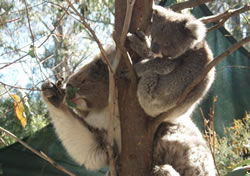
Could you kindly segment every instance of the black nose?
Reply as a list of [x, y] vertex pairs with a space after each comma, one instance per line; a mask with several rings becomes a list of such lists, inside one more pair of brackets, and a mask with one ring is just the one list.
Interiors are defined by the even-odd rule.
[[160, 52], [160, 47], [158, 43], [155, 42], [151, 44], [151, 48], [153, 53], [157, 53], [156, 54]]
[[66, 86], [66, 88], [73, 88], [73, 86], [72, 85], [68, 83]]

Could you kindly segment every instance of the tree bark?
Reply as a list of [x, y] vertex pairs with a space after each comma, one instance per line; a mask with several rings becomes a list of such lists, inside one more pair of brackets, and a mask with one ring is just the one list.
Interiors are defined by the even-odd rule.
[[[137, 175], [145, 176], [149, 176], [151, 171], [152, 165], [152, 155], [153, 133], [151, 130], [148, 130], [148, 126], [150, 122], [150, 118], [146, 116], [146, 115], [139, 105], [138, 100], [136, 94], [137, 88], [137, 84], [136, 79], [130, 78], [132, 79], [118, 79], [118, 91], [119, 107], [121, 126], [122, 146], [121, 159], [120, 157], [121, 165], [121, 169], [119, 172], [121, 176], [139, 176]], [[134, 9], [132, 19], [130, 27], [129, 32], [134, 32], [139, 29], [145, 31], [150, 22], [151, 15], [152, 11], [152, 0], [138, 0], [135, 2]], [[122, 30], [125, 15], [126, 11], [126, 0], [116, 0], [115, 5], [115, 38], [119, 41]], [[125, 66], [124, 58], [122, 57], [117, 73], [119, 75]], [[137, 60], [136, 55], [132, 55], [132, 60]]]

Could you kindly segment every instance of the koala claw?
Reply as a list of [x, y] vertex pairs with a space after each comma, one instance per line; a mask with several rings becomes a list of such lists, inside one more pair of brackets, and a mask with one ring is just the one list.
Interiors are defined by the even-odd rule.
[[153, 175], [151, 176], [180, 176], [179, 173], [177, 173], [173, 167], [169, 165], [164, 165], [160, 166], [155, 166], [153, 170]]
[[60, 105], [63, 100], [65, 93], [55, 85], [53, 83], [49, 82], [45, 82], [42, 86], [42, 93], [45, 99], [46, 100], [52, 104], [57, 107]]

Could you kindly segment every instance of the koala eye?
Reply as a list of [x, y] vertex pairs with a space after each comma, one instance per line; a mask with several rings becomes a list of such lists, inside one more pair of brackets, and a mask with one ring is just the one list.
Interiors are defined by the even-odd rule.
[[170, 42], [168, 41], [164, 43], [164, 47], [168, 47], [170, 44]]

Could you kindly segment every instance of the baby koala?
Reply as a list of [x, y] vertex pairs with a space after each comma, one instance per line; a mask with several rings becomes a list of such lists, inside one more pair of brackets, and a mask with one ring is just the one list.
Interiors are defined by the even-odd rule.
[[[158, 128], [154, 138], [153, 155], [153, 176], [215, 176], [215, 169], [213, 159], [210, 151], [200, 131], [192, 121], [190, 117], [194, 108], [210, 88], [215, 76], [215, 69], [211, 70], [204, 80], [199, 83], [187, 96], [180, 104], [176, 104], [185, 89], [195, 78], [201, 74], [205, 67], [214, 57], [205, 40], [206, 30], [205, 26], [191, 15], [183, 15], [158, 6], [154, 6], [153, 13], [151, 31], [151, 50], [154, 54], [146, 51], [147, 45], [138, 42], [141, 38], [144, 43], [144, 39], [140, 36], [136, 39], [136, 35], [128, 37], [133, 49], [144, 59], [140, 62], [134, 65], [135, 70], [139, 78], [139, 82], [137, 92], [138, 99], [141, 106], [146, 113], [153, 118], [175, 107], [175, 111], [162, 122]], [[148, 59], [144, 57], [149, 53]]]
[[[137, 94], [140, 104], [146, 113], [150, 116], [155, 117], [168, 110], [176, 106], [177, 101], [185, 89], [195, 78], [201, 74], [207, 64], [213, 59], [213, 55], [205, 39], [206, 33], [206, 28], [203, 23], [196, 19], [192, 15], [186, 14], [180, 14], [159, 6], [154, 6], [153, 13], [151, 31], [151, 50], [157, 56], [153, 58], [147, 58], [138, 63], [134, 67], [140, 79]], [[200, 82], [187, 96], [183, 102], [178, 105], [178, 110], [170, 117], [167, 120], [175, 119], [187, 112], [192, 112], [196, 104], [202, 99], [209, 89], [214, 79], [215, 71], [213, 68], [202, 82]]]
[[[65, 148], [72, 158], [81, 165], [84, 165], [87, 169], [94, 170], [108, 166], [108, 158], [106, 149], [107, 141], [107, 130], [109, 121], [108, 100], [109, 79], [107, 66], [102, 60], [101, 55], [97, 55], [93, 61], [84, 66], [77, 72], [70, 77], [67, 83], [67, 89], [75, 89], [75, 95], [68, 100], [67, 99], [67, 92], [60, 87], [48, 82], [44, 83], [42, 86], [42, 96], [49, 109], [50, 115], [57, 134]], [[118, 118], [114, 123], [115, 132], [114, 137], [118, 154], [121, 148], [120, 143], [120, 122]], [[107, 50], [108, 57], [113, 59], [115, 51], [114, 47]], [[75, 106], [72, 110], [68, 107], [67, 101], [71, 101]]]

